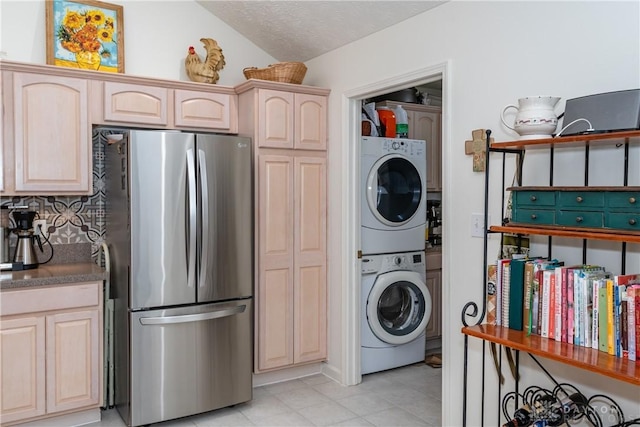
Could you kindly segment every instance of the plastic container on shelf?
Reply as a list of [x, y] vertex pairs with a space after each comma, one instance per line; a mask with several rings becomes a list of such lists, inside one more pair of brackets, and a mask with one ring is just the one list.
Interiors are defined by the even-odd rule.
[[382, 128], [382, 133], [380, 136], [395, 138], [396, 136], [396, 120], [394, 112], [388, 107], [377, 107], [377, 111], [379, 116], [380, 124]]
[[408, 138], [408, 116], [406, 111], [401, 105], [397, 105], [395, 109], [396, 129], [396, 138]]

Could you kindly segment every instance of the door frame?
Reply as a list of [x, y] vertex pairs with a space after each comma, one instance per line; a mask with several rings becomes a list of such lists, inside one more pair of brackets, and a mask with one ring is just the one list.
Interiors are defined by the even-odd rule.
[[[348, 254], [343, 265], [341, 275], [343, 284], [355, 284], [355, 286], [342, 286], [342, 317], [343, 321], [342, 350], [342, 384], [355, 385], [362, 381], [360, 356], [361, 294], [361, 281], [360, 260], [357, 255], [360, 248], [361, 213], [360, 208], [361, 195], [360, 184], [360, 149], [357, 143], [341, 144], [342, 156], [342, 168], [345, 172], [346, 181], [342, 191], [342, 218], [346, 219], [342, 224], [342, 253]], [[448, 100], [451, 89], [451, 67], [450, 60], [424, 68], [345, 91], [342, 97], [341, 106], [345, 116], [342, 127], [341, 134], [343, 141], [358, 141], [361, 135], [361, 100], [413, 86], [441, 80], [443, 88], [442, 123], [442, 194], [443, 216], [447, 218], [447, 212], [450, 206], [449, 175], [451, 168], [446, 166], [450, 158], [450, 118], [451, 106]], [[449, 282], [448, 268], [450, 253], [449, 245], [443, 240], [443, 272], [442, 307], [448, 307], [450, 299], [449, 287], [443, 285]], [[442, 341], [443, 359], [447, 359], [450, 353], [448, 332], [450, 323], [450, 310], [442, 310]], [[447, 408], [449, 407], [448, 370], [446, 363], [443, 367], [443, 420], [450, 419]], [[450, 235], [451, 224], [444, 222], [444, 235]]]

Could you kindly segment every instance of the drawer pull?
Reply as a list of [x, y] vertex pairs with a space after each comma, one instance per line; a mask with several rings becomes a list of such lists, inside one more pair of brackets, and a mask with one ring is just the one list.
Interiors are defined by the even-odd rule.
[[538, 199], [537, 198], [535, 195], [531, 195], [530, 198], [531, 201], [534, 202]]
[[635, 204], [636, 202], [636, 198], [634, 197], [630, 197], [629, 199], [629, 203], [631, 204]]
[[531, 214], [531, 218], [532, 220], [536, 220], [537, 219], [537, 215], [535, 214]]
[[576, 222], [579, 223], [583, 222], [583, 217], [579, 216], [577, 217], [576, 218]]
[[577, 196], [576, 198], [576, 202], [581, 203], [583, 200], [584, 199], [580, 196]]
[[636, 225], [637, 222], [636, 219], [632, 218], [630, 219], [629, 219], [628, 223], [631, 225]]

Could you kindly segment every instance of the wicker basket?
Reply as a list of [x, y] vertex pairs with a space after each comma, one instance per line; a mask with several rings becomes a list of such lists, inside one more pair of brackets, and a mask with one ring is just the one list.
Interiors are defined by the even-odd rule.
[[243, 72], [247, 79], [257, 79], [297, 84], [301, 84], [308, 68], [301, 62], [281, 62], [270, 65], [266, 68], [259, 69], [255, 67], [249, 67], [244, 69]]

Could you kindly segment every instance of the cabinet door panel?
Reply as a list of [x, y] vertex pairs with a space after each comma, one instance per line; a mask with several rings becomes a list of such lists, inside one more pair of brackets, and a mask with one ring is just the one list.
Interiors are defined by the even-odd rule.
[[47, 316], [46, 344], [47, 360], [47, 382], [46, 386], [47, 394], [47, 412], [50, 413], [99, 404], [99, 339], [100, 335], [99, 326], [99, 310], [91, 310], [56, 314]]
[[0, 324], [0, 424], [11, 422], [45, 414], [45, 323], [44, 316], [6, 320], [2, 320]]
[[295, 229], [295, 251], [294, 260], [295, 278], [294, 351], [296, 363], [326, 359], [326, 306], [327, 302], [326, 289], [326, 159], [311, 157], [296, 157], [295, 162]]
[[303, 94], [295, 94], [295, 116], [294, 120], [295, 128], [295, 141], [294, 145], [296, 149], [322, 150], [326, 150], [326, 146], [327, 98], [323, 96]]
[[270, 90], [260, 89], [258, 93], [258, 140], [257, 142], [259, 147], [285, 148], [293, 148], [294, 144], [294, 94], [286, 92]]
[[61, 194], [91, 194], [91, 128], [88, 116], [88, 84], [86, 80], [71, 78], [14, 73], [15, 182], [15, 192], [55, 192]]
[[261, 273], [258, 295], [259, 304], [257, 321], [258, 339], [257, 353], [258, 357], [257, 365], [258, 370], [265, 370], [287, 366], [294, 362], [293, 349], [293, 275], [290, 267], [280, 269], [266, 269]]
[[150, 124], [166, 126], [167, 122], [168, 98], [168, 89], [159, 87], [145, 86], [111, 82], [105, 82], [103, 99], [104, 119], [105, 123], [116, 122]]
[[426, 140], [427, 146], [427, 190], [441, 190], [441, 181], [440, 177], [441, 171], [441, 148], [440, 125], [440, 114], [429, 112], [414, 111], [408, 113], [409, 121], [409, 129], [414, 139]]
[[[224, 130], [231, 131], [231, 114], [232, 100], [230, 95], [182, 90], [175, 90], [175, 125], [178, 127], [194, 127], [207, 129]], [[238, 131], [237, 128], [232, 131]]]

